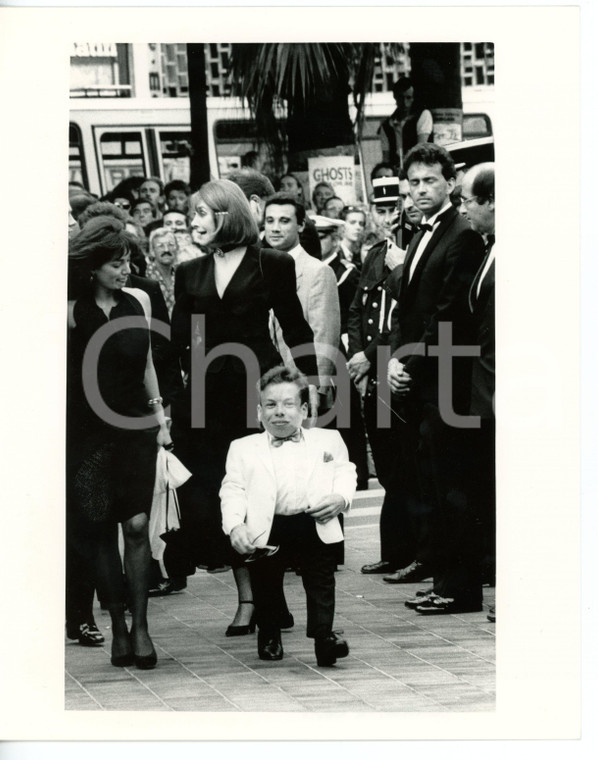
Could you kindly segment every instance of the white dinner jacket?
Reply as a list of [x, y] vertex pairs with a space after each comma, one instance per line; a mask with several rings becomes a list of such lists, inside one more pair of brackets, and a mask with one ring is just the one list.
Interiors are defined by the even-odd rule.
[[[276, 492], [276, 479], [268, 434], [264, 432], [247, 436], [233, 441], [230, 446], [226, 464], [226, 472], [220, 491], [224, 533], [228, 535], [237, 524], [246, 523], [250, 537], [258, 547], [266, 545], [275, 512]], [[348, 451], [338, 431], [315, 428], [303, 430], [306, 447], [306, 462], [309, 506], [314, 506], [324, 497], [336, 492], [345, 498], [348, 511], [356, 489], [356, 467], [348, 459]], [[344, 540], [339, 520], [336, 517], [324, 524], [316, 523], [317, 532], [324, 543], [333, 543]]]

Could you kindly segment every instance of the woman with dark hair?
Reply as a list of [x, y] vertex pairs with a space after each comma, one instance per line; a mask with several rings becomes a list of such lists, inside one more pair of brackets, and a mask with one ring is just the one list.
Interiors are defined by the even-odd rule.
[[[98, 594], [110, 613], [113, 633], [111, 659], [113, 665], [122, 667], [134, 664], [141, 669], [154, 668], [157, 656], [147, 629], [147, 597], [150, 550], [148, 535], [148, 517], [152, 501], [158, 446], [171, 446], [168, 421], [165, 417], [152, 358], [148, 322], [150, 311], [149, 297], [141, 290], [124, 288], [130, 271], [130, 259], [137, 246], [135, 238], [125, 230], [122, 221], [108, 217], [99, 217], [90, 220], [69, 245], [68, 435], [67, 458], [68, 482], [68, 540], [89, 547]], [[118, 523], [122, 525], [125, 546], [124, 563], [132, 625], [129, 633], [125, 619], [125, 592], [118, 543]]]
[[[175, 278], [175, 305], [172, 317], [172, 340], [186, 372], [193, 366], [184, 396], [173, 404], [174, 435], [179, 457], [194, 475], [179, 491], [183, 527], [191, 533], [196, 551], [195, 563], [213, 572], [232, 565], [239, 596], [239, 607], [226, 635], [244, 635], [252, 630], [253, 603], [248, 571], [222, 531], [219, 492], [230, 442], [253, 431], [257, 400], [256, 383], [264, 372], [282, 362], [271, 338], [269, 321], [271, 308], [282, 327], [285, 341], [289, 347], [304, 346], [306, 352], [296, 363], [307, 376], [317, 376], [312, 330], [305, 320], [297, 294], [294, 261], [289, 255], [260, 246], [257, 226], [245, 195], [235, 183], [226, 179], [205, 183], [192, 198], [193, 210], [192, 224], [194, 239], [209, 255], [178, 265]], [[212, 358], [209, 353], [227, 343], [226, 352]], [[192, 405], [198, 419], [192, 421]], [[193, 317], [199, 317], [199, 322], [192, 327]], [[201, 387], [205, 393], [191, 392]]]

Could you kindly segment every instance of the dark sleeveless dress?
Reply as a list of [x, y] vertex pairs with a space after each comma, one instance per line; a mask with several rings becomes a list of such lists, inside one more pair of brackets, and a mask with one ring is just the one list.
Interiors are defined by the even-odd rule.
[[[145, 317], [141, 303], [130, 293], [120, 291], [109, 318], [97, 305], [92, 295], [76, 300], [73, 314], [75, 325], [70, 331], [67, 356], [68, 369], [67, 424], [67, 497], [69, 511], [90, 525], [122, 522], [137, 514], [151, 512], [157, 453], [157, 426], [148, 418], [148, 428], [141, 430], [123, 429], [101, 418], [90, 405], [83, 389], [83, 358], [88, 344], [98, 329], [120, 317]], [[142, 326], [125, 328], [109, 336], [101, 348], [97, 365], [97, 386], [102, 399], [114, 412], [134, 418], [149, 416], [144, 380], [149, 343], [149, 330]]]

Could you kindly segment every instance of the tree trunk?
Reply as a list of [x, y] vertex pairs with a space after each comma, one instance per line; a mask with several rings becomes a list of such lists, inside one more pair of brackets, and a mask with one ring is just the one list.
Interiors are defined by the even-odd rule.
[[187, 44], [190, 108], [191, 132], [190, 181], [191, 190], [196, 190], [204, 183], [210, 180], [210, 172], [208, 138], [205, 63], [203, 42], [198, 44]]
[[434, 121], [434, 141], [440, 144], [462, 140], [462, 105], [460, 59], [460, 43], [410, 43], [410, 53], [412, 69], [411, 74], [417, 102], [431, 110]]

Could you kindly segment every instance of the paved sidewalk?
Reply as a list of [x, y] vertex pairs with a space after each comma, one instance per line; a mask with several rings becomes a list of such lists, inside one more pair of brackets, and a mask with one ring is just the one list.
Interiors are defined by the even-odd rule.
[[346, 563], [337, 576], [336, 630], [343, 630], [350, 646], [350, 655], [331, 668], [317, 667], [312, 642], [305, 637], [305, 601], [300, 577], [290, 572], [285, 577], [285, 592], [296, 622], [293, 631], [283, 632], [284, 659], [280, 662], [263, 662], [258, 659], [256, 634], [229, 639], [223, 634], [236, 609], [236, 592], [231, 572], [211, 575], [198, 570], [184, 592], [150, 600], [150, 629], [159, 660], [154, 671], [115, 668], [110, 665], [110, 617], [98, 608], [95, 612], [97, 624], [107, 638], [104, 648], [87, 649], [74, 642], [66, 643], [65, 709], [70, 710], [206, 711], [260, 712], [493, 711], [495, 706], [495, 626], [487, 621], [487, 608], [494, 603], [494, 588], [485, 588], [484, 612], [445, 616], [422, 616], [404, 606], [403, 601], [428, 584], [389, 585], [378, 575], [364, 575], [359, 572], [361, 565], [378, 559], [378, 520], [382, 491], [372, 491], [360, 495], [346, 521]]

